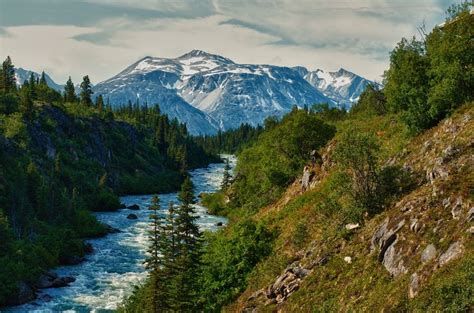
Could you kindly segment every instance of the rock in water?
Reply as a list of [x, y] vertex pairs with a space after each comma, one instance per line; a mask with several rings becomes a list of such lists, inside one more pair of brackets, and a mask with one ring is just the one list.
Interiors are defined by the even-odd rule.
[[129, 214], [127, 217], [127, 219], [129, 219], [134, 220], [138, 218], [137, 215], [133, 214]]
[[137, 204], [133, 204], [133, 205], [127, 207], [127, 209], [132, 210], [139, 210], [140, 208]]

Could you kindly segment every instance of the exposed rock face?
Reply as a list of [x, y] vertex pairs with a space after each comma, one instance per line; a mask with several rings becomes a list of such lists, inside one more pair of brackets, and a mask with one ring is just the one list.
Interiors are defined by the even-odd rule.
[[409, 287], [408, 296], [410, 299], [414, 298], [418, 294], [419, 288], [419, 277], [417, 273], [414, 273], [411, 275]]
[[379, 227], [372, 237], [371, 244], [371, 250], [379, 249], [378, 259], [393, 276], [397, 276], [407, 271], [403, 263], [403, 259], [401, 253], [401, 249], [396, 249], [397, 237], [397, 232], [405, 225], [405, 220], [401, 220], [396, 226], [390, 229], [389, 224], [389, 219], [387, 218]]
[[304, 168], [303, 175], [301, 181], [301, 186], [303, 191], [304, 191], [308, 190], [310, 186], [311, 180], [313, 178], [314, 174], [307, 165]]
[[456, 242], [452, 244], [451, 244], [447, 250], [439, 257], [439, 265], [442, 266], [446, 265], [446, 264], [455, 259], [459, 257], [464, 251], [464, 247], [460, 242]]
[[429, 244], [423, 251], [421, 255], [421, 259], [422, 263], [426, 263], [432, 260], [436, 257], [437, 253], [436, 247], [432, 244]]

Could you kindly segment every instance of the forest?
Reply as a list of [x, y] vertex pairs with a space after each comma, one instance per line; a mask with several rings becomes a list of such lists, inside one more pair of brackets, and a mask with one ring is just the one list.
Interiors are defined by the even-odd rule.
[[[257, 310], [275, 310], [288, 299], [270, 293], [276, 275], [286, 268], [298, 275], [292, 264], [302, 258], [299, 251], [310, 243], [308, 238], [316, 238], [336, 255], [353, 238], [350, 229], [375, 220], [401, 199], [421, 187], [423, 179], [400, 165], [387, 163], [403, 152], [405, 147], [446, 118], [472, 108], [474, 84], [473, 16], [469, 12], [469, 3], [449, 8], [446, 22], [420, 39], [402, 39], [390, 54], [390, 68], [385, 72], [383, 87], [372, 85], [365, 90], [358, 101], [348, 112], [321, 103], [305, 109], [295, 108], [281, 119], [269, 118], [263, 127], [254, 129], [246, 125], [232, 132], [197, 139], [211, 151], [237, 153], [238, 161], [234, 176], [223, 182], [221, 192], [202, 196], [202, 203], [215, 213], [225, 215], [231, 220], [227, 227], [215, 233], [194, 234], [196, 254], [189, 254], [187, 259], [198, 258], [188, 267], [166, 265], [168, 258], [158, 257], [175, 250], [174, 256], [186, 255], [188, 247], [173, 249], [171, 243], [163, 243], [171, 232], [179, 237], [179, 230], [174, 231], [167, 227], [179, 229], [179, 223], [158, 221], [153, 215], [150, 250], [155, 252], [147, 263], [151, 270], [146, 284], [137, 288], [133, 295], [123, 304], [122, 312], [208, 312]], [[409, 301], [399, 289], [406, 280], [392, 281], [376, 268], [377, 261], [369, 258], [370, 269], [362, 274], [345, 271], [335, 257], [306, 287], [285, 308], [289, 311], [316, 307], [323, 312], [365, 309], [369, 311], [392, 310], [425, 312], [448, 308], [452, 311], [468, 311], [472, 306], [473, 286], [468, 268], [472, 261], [468, 256], [457, 268], [457, 274], [441, 273], [417, 299]], [[323, 176], [316, 191], [305, 192], [304, 178], [308, 167], [327, 175]], [[366, 287], [369, 273], [377, 273], [377, 278], [369, 277], [378, 286], [374, 289]], [[350, 289], [366, 295], [355, 301]], [[385, 287], [390, 300], [379, 302]], [[268, 289], [254, 290], [263, 282], [270, 282]], [[184, 184], [180, 195], [188, 194], [190, 187]], [[184, 200], [179, 210], [186, 211], [189, 200]], [[466, 179], [463, 192], [473, 184]], [[342, 291], [337, 289], [339, 285], [351, 285]], [[188, 240], [178, 239], [184, 247]], [[345, 257], [345, 262], [350, 263], [353, 259]], [[333, 256], [328, 254], [321, 263]]]

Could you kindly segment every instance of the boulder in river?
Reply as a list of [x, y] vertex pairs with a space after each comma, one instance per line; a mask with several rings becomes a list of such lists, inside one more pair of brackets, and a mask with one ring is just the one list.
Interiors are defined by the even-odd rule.
[[223, 223], [222, 222], [218, 222], [217, 221], [216, 226], [223, 226]]
[[140, 208], [137, 204], [133, 204], [133, 205], [127, 207], [127, 209], [132, 210], [136, 210], [134, 211], [139, 210], [140, 210]]
[[127, 219], [129, 219], [134, 220], [138, 218], [137, 215], [133, 214], [129, 214], [127, 217]]
[[76, 279], [73, 277], [66, 276], [64, 277], [60, 277], [53, 280], [52, 285], [51, 287], [54, 288], [65, 287], [69, 285], [69, 283], [74, 282]]
[[119, 233], [122, 231], [118, 229], [111, 226], [107, 224], [106, 223], [107, 233], [111, 234], [115, 233]]

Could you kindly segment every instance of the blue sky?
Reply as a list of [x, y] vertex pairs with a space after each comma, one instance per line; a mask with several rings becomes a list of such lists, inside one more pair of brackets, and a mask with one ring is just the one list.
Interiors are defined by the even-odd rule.
[[0, 58], [10, 55], [17, 66], [38, 71], [45, 70], [59, 83], [63, 83], [70, 74], [76, 83], [86, 74], [96, 83], [112, 76], [133, 62], [147, 55], [162, 57], [176, 57], [195, 48], [226, 56], [240, 63], [262, 63], [289, 66], [302, 65], [312, 69], [336, 70], [342, 67], [378, 81], [388, 65], [389, 52], [402, 37], [410, 37], [417, 34], [417, 27], [425, 23], [428, 29], [444, 20], [444, 11], [450, 5], [459, 1], [435, 0], [361, 0], [357, 1], [325, 0], [142, 0], [0, 0]]

